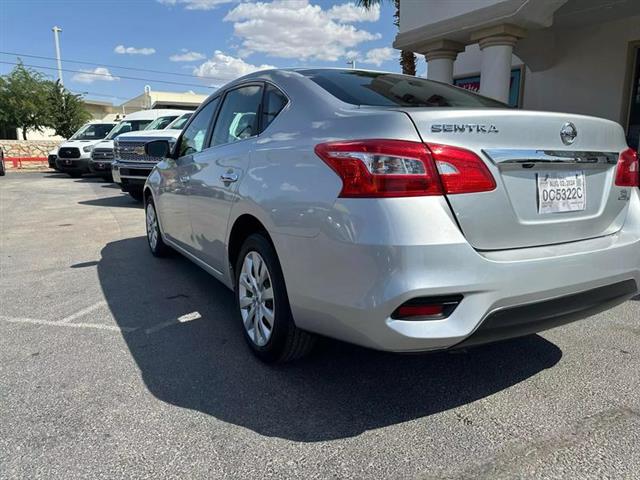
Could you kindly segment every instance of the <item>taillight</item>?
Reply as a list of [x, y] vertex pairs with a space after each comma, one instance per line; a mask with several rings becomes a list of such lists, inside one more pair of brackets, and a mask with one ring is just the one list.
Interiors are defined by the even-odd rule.
[[492, 175], [480, 157], [471, 151], [460, 148], [443, 145], [433, 144], [428, 144], [437, 167], [446, 194], [472, 193], [490, 191], [496, 189], [496, 184]]
[[481, 192], [495, 189], [496, 185], [494, 179], [482, 160], [475, 153], [461, 148], [399, 140], [353, 140], [355, 141], [332, 142], [320, 144], [315, 147], [316, 154], [322, 159], [339, 175], [343, 182], [340, 197], [397, 197], [424, 196]]
[[638, 154], [633, 149], [629, 148], [620, 153], [617, 165], [615, 182], [616, 186], [629, 187], [640, 186], [640, 168]]
[[395, 140], [363, 140], [357, 141], [333, 142], [320, 144], [315, 147], [316, 154], [322, 159], [339, 175], [343, 182], [341, 197], [398, 197], [436, 195], [442, 194], [442, 189], [435, 166], [425, 145], [418, 142]]

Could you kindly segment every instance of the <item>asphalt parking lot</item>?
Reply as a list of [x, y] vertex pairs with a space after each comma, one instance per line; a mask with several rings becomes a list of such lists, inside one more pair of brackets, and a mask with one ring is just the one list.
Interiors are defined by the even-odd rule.
[[327, 340], [311, 358], [290, 366], [267, 367], [250, 356], [232, 312], [232, 294], [184, 258], [155, 259], [147, 251], [142, 207], [112, 185], [93, 178], [72, 179], [56, 173], [9, 173], [0, 182], [0, 478], [421, 478], [640, 478], [640, 302], [638, 298], [590, 319], [538, 335], [463, 352], [405, 356], [376, 352]]

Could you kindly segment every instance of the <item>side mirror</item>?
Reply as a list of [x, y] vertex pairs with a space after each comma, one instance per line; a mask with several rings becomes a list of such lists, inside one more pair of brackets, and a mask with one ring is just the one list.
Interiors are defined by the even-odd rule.
[[152, 157], [161, 158], [165, 158], [169, 156], [171, 151], [171, 146], [167, 140], [155, 140], [149, 142], [145, 144], [145, 154]]

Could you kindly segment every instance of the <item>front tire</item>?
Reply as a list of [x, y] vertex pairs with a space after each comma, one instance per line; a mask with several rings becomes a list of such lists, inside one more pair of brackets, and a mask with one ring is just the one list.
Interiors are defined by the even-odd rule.
[[145, 208], [146, 227], [148, 244], [152, 254], [157, 257], [165, 257], [170, 253], [171, 249], [163, 240], [161, 235], [159, 221], [153, 201], [150, 196], [146, 203]]
[[246, 341], [255, 355], [266, 363], [286, 362], [301, 358], [311, 351], [315, 342], [315, 336], [296, 327], [292, 315], [281, 268], [274, 248], [264, 235], [254, 234], [247, 238], [241, 249], [235, 269], [235, 288], [236, 306]]

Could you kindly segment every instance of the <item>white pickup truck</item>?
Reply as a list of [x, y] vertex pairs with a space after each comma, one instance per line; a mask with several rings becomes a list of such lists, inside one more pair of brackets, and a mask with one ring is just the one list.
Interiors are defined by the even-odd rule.
[[91, 152], [91, 158], [88, 165], [91, 172], [104, 178], [109, 181], [112, 181], [112, 163], [114, 159], [114, 139], [120, 136], [132, 132], [136, 133], [142, 130], [160, 128], [164, 128], [183, 114], [191, 112], [186, 110], [172, 109], [154, 109], [150, 110], [144, 110], [128, 114], [124, 117], [102, 142], [98, 143]]
[[158, 128], [152, 129], [153, 125], [142, 131], [132, 132], [120, 135], [115, 141], [114, 153], [115, 157], [112, 167], [113, 180], [120, 185], [122, 190], [129, 193], [134, 199], [141, 201], [143, 188], [147, 177], [154, 167], [161, 159], [147, 156], [144, 150], [144, 146], [147, 142], [160, 139], [167, 140], [173, 145], [193, 112], [186, 112], [162, 129]]

